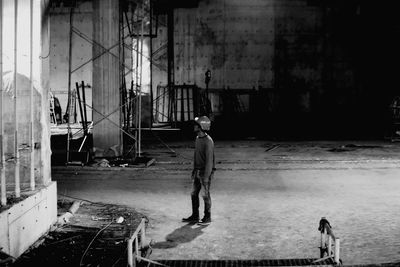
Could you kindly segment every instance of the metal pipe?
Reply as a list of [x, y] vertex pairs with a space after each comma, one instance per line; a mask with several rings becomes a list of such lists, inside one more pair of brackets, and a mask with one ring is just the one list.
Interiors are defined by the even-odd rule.
[[87, 135], [85, 135], [80, 147], [78, 151], [78, 152], [82, 152], [81, 151], [85, 142], [87, 138]]
[[139, 243], [137, 235], [134, 241], [135, 241], [135, 251], [134, 256], [135, 254], [135, 260], [137, 260], [136, 256], [139, 256], [140, 255], [139, 250]]
[[149, 41], [149, 49], [150, 61], [149, 59], [150, 67], [150, 100], [151, 98], [150, 105], [150, 111], [151, 109], [150, 116], [150, 127], [151, 129], [154, 121], [153, 108], [153, 75], [152, 70], [153, 62], [153, 41], [152, 30], [153, 24], [152, 26], [153, 16], [153, 9], [152, 0], [149, 0], [150, 11], [149, 18], [150, 23], [149, 26], [150, 30], [149, 31], [150, 36]]
[[332, 252], [332, 238], [329, 234], [328, 236], [328, 249], [327, 247], [328, 256], [331, 256]]
[[129, 239], [127, 242], [127, 257], [128, 265], [129, 267], [133, 267], [134, 266], [133, 263], [133, 253], [132, 255], [133, 251], [132, 252], [133, 248], [133, 239]]
[[71, 113], [72, 108], [71, 107], [72, 103], [71, 82], [71, 75], [72, 57], [71, 59], [72, 53], [72, 44], [73, 24], [73, 17], [74, 7], [71, 7], [70, 12], [70, 19], [69, 24], [70, 22], [69, 42], [69, 54], [68, 61], [69, 59], [68, 72], [68, 105], [67, 105], [69, 110], [66, 112], [68, 112], [67, 131], [67, 140], [66, 163], [70, 162], [69, 158], [70, 150], [69, 152], [70, 146], [70, 139], [71, 127], [70, 123]]
[[[118, 68], [119, 72], [118, 76], [119, 92], [119, 103], [124, 103], [125, 99], [124, 95], [125, 95], [126, 86], [124, 85], [125, 75], [125, 69], [120, 67], [125, 65], [125, 44], [123, 36], [125, 32], [124, 28], [123, 7], [120, 5], [118, 5], [119, 9], [118, 12], [119, 16], [118, 29], [118, 39], [120, 44], [118, 47], [118, 61], [119, 65]], [[121, 106], [120, 113], [119, 124], [121, 128], [125, 128], [126, 124], [126, 108]], [[123, 132], [119, 132], [119, 137], [122, 142], [122, 153], [124, 156], [125, 148], [125, 144]], [[130, 33], [129, 23], [128, 29]]]
[[168, 42], [167, 40], [168, 47], [167, 45], [168, 63], [168, 86], [170, 86], [171, 87], [174, 83], [174, 9], [170, 8], [167, 13], [167, 24], [168, 28], [167, 32], [168, 38], [167, 36]]
[[181, 99], [180, 97], [181, 105], [181, 122], [184, 122], [185, 118], [184, 113], [185, 113], [184, 102], [184, 86], [182, 86], [181, 89]]
[[83, 128], [85, 133], [86, 133], [85, 128], [85, 120], [84, 116], [83, 111], [81, 100], [79, 89], [79, 84], [78, 82], [74, 83], [76, 84], [76, 88], [77, 92], [78, 102], [81, 118], [82, 128]]
[[139, 120], [138, 139], [138, 155], [140, 158], [141, 154], [141, 114], [142, 106], [141, 108], [142, 98], [142, 89], [143, 69], [143, 41], [144, 21], [144, 15], [145, 17], [144, 10], [144, 3], [142, 3], [142, 11], [141, 30], [140, 59], [140, 78], [139, 97], [139, 114], [138, 116]]
[[33, 95], [34, 91], [33, 82], [33, 0], [30, 0], [30, 114], [30, 149], [30, 188], [31, 190], [35, 190], [35, 182], [34, 159], [35, 161], [34, 154], [34, 112]]
[[5, 168], [6, 170], [5, 161], [3, 141], [4, 132], [3, 123], [3, 76], [2, 45], [2, 41], [3, 13], [3, 2], [0, 2], [0, 77], [0, 131], [0, 141], [1, 159], [0, 157], [1, 163], [1, 178], [0, 176], [1, 182], [0, 181], [1, 187], [1, 198], [0, 203], [3, 207], [7, 204], [6, 191], [6, 185]]
[[[138, 95], [138, 91], [139, 71], [139, 34], [137, 34], [136, 37], [136, 56], [135, 83], [135, 90], [136, 96], [140, 98], [140, 95]], [[138, 130], [137, 132], [138, 124], [138, 112], [139, 114], [138, 104], [139, 100], [137, 99], [135, 102], [135, 140], [139, 139], [138, 138]], [[140, 20], [139, 19], [139, 10], [137, 7], [136, 12], [136, 21]], [[138, 142], [136, 140], [135, 144], [135, 151], [137, 154], [138, 148]], [[138, 29], [135, 30], [138, 31]]]
[[191, 115], [190, 102], [190, 89], [189, 87], [185, 88], [188, 90], [186, 90], [187, 100], [187, 107], [188, 121], [192, 120], [191, 119]]
[[87, 133], [88, 129], [87, 111], [86, 106], [86, 102], [85, 87], [84, 82], [83, 80], [81, 84], [82, 88], [82, 92], [83, 108], [84, 115], [85, 127], [85, 133]]
[[335, 240], [335, 248], [334, 259], [335, 263], [339, 265], [340, 263], [340, 240], [341, 239], [337, 238]]
[[326, 245], [326, 237], [327, 231], [325, 227], [322, 232], [321, 230], [321, 234], [320, 249], [320, 257], [322, 258], [324, 256]]
[[145, 225], [142, 220], [142, 224], [141, 237], [141, 247], [145, 246], [143, 245], [146, 244], [146, 238]]
[[18, 199], [20, 196], [20, 162], [19, 158], [18, 139], [18, 125], [17, 102], [17, 66], [18, 68], [17, 59], [18, 61], [17, 54], [17, 47], [18, 43], [17, 42], [18, 38], [17, 34], [18, 26], [18, 0], [15, 0], [14, 5], [14, 61], [14, 78], [13, 82], [14, 90], [14, 113], [15, 117], [14, 122], [15, 129], [14, 136], [14, 150], [15, 172], [15, 194]]
[[[131, 61], [130, 65], [132, 69], [132, 71], [128, 73], [131, 75], [131, 87], [129, 99], [131, 101], [129, 105], [130, 105], [129, 119], [128, 124], [129, 122], [128, 128], [132, 127], [132, 128], [137, 126], [135, 125], [134, 124], [134, 116], [135, 112], [134, 108], [134, 104], [132, 100], [133, 99], [134, 85], [135, 87], [134, 78], [134, 74], [133, 70], [134, 64], [134, 49], [133, 45], [134, 43], [134, 39], [133, 34], [130, 39], [130, 51]], [[130, 22], [127, 23], [131, 23], [132, 28], [131, 26], [132, 31], [134, 31], [134, 9], [131, 9], [131, 18]], [[136, 144], [135, 147], [136, 149]]]

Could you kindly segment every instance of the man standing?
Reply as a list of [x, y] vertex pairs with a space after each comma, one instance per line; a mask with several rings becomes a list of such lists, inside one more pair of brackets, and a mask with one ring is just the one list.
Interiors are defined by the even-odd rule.
[[[211, 208], [210, 185], [215, 169], [214, 144], [212, 139], [206, 132], [210, 130], [211, 122], [207, 116], [195, 117], [194, 131], [197, 135], [195, 143], [194, 164], [192, 174], [192, 180], [193, 182], [191, 195], [192, 207], [192, 215], [181, 220], [184, 222], [189, 222], [193, 223], [197, 222], [201, 225], [207, 225], [211, 223]], [[204, 216], [199, 223], [199, 193], [202, 187], [203, 188], [202, 195], [204, 202]]]

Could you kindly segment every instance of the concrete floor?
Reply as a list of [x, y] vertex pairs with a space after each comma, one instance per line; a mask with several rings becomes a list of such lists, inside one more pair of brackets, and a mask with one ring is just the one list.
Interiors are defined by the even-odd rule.
[[[58, 180], [58, 193], [90, 200], [127, 205], [144, 213], [151, 219], [148, 234], [155, 242], [152, 259], [252, 259], [307, 258], [318, 257], [320, 236], [317, 230], [319, 220], [323, 215], [331, 222], [334, 232], [341, 240], [341, 258], [345, 264], [359, 264], [393, 262], [400, 262], [400, 144], [380, 142], [321, 142], [281, 143], [277, 147], [275, 143], [259, 141], [216, 142], [217, 171], [211, 189], [213, 204], [212, 213], [213, 223], [206, 227], [193, 226], [180, 222], [181, 218], [190, 214], [190, 174], [193, 143], [174, 143], [168, 145], [179, 154], [174, 157], [165, 146], [144, 147], [145, 155], [156, 158], [157, 162], [147, 169], [119, 168], [99, 169], [87, 167], [79, 169], [71, 167], [53, 169], [53, 180]], [[364, 148], [353, 146], [343, 147], [347, 144], [366, 145], [371, 147]], [[330, 152], [330, 148], [336, 151], [347, 150], [343, 152]]]

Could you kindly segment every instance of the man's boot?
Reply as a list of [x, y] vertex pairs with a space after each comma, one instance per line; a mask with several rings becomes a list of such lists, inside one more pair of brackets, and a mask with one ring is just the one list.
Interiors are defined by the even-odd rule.
[[198, 224], [201, 225], [209, 225], [211, 222], [211, 212], [209, 211], [205, 211], [204, 217], [202, 218]]
[[182, 222], [197, 223], [199, 220], [199, 201], [198, 197], [194, 196], [191, 197], [192, 201], [192, 215], [186, 218], [184, 218], [183, 217]]

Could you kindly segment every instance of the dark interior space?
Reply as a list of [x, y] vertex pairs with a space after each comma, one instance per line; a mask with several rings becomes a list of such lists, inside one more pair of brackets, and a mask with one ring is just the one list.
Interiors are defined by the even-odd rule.
[[[325, 139], [384, 139], [393, 133], [391, 103], [399, 93], [398, 70], [397, 66], [400, 59], [398, 35], [400, 27], [396, 18], [399, 5], [396, 1], [388, 1], [381, 5], [371, 1], [308, 1], [310, 5], [316, 5], [321, 9], [322, 19], [320, 27], [311, 34], [304, 33], [304, 29], [300, 28], [298, 34], [291, 36], [280, 34], [283, 24], [276, 23], [274, 66], [274, 88], [259, 88], [255, 89], [250, 113], [246, 115], [231, 113], [221, 119], [220, 132], [229, 128], [229, 135], [225, 132], [217, 136], [229, 136], [235, 132], [240, 136], [254, 136], [267, 139], [271, 138], [300, 140]], [[313, 68], [316, 72], [316, 77], [301, 77], [292, 74], [295, 68], [300, 65], [304, 68]]]

